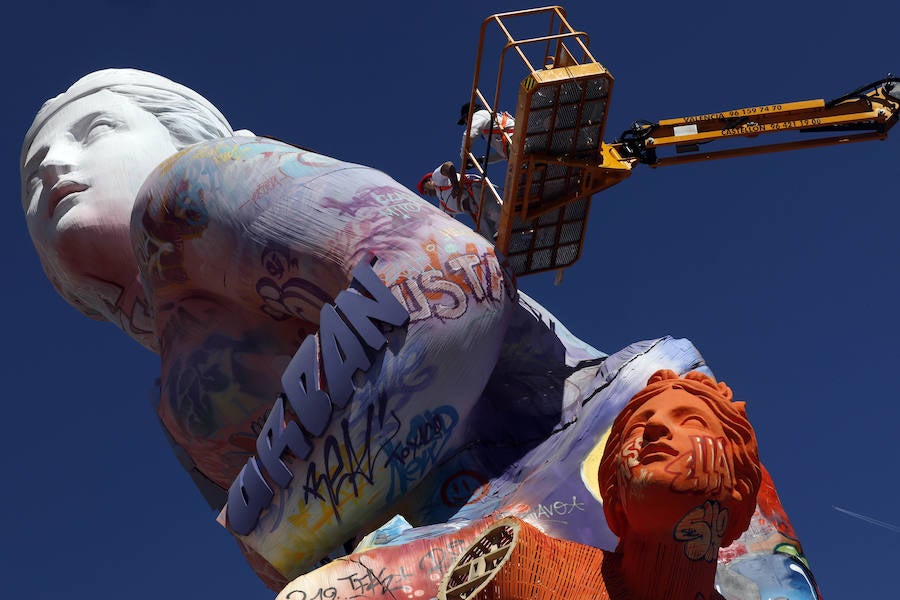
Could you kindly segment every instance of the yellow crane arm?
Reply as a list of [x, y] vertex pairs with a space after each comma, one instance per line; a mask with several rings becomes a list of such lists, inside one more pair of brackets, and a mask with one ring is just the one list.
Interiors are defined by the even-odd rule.
[[[896, 124], [900, 111], [900, 78], [887, 78], [869, 84], [833, 100], [811, 100], [758, 106], [663, 120], [657, 123], [637, 122], [613, 144], [624, 158], [634, 158], [651, 166], [659, 166], [852, 142], [885, 138], [889, 129]], [[741, 138], [755, 138], [761, 134], [797, 132], [816, 136], [787, 142], [741, 145]], [[701, 147], [707, 143], [727, 140], [740, 140], [730, 148], [709, 151]], [[660, 156], [659, 149], [674, 147], [675, 156]]]

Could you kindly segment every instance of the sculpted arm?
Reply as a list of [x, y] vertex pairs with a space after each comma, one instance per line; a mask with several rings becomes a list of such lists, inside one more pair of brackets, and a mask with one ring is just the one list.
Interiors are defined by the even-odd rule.
[[[323, 327], [310, 355], [323, 376], [312, 390], [335, 394], [343, 374], [349, 374], [350, 397], [335, 397], [324, 429], [306, 433], [307, 456], [283, 455], [291, 477], [283, 488], [268, 480], [275, 496], [245, 539], [286, 576], [304, 572], [341, 542], [372, 526], [373, 515], [385, 514], [439, 462], [465, 446], [465, 419], [491, 374], [515, 295], [490, 247], [482, 238], [450, 219], [383, 174], [259, 138], [235, 138], [191, 147], [165, 163], [146, 182], [132, 220], [134, 246], [153, 305], [162, 343], [163, 377], [162, 419], [172, 435], [208, 476], [225, 488], [254, 451], [255, 435], [281, 388], [280, 372], [307, 335]], [[374, 273], [408, 315], [407, 324], [387, 332], [387, 345], [357, 368], [339, 351], [336, 367], [325, 350], [339, 326], [320, 323], [320, 311], [350, 285], [352, 269], [375, 256]], [[438, 424], [427, 457], [414, 452], [423, 423]], [[287, 420], [304, 421], [285, 403]]]

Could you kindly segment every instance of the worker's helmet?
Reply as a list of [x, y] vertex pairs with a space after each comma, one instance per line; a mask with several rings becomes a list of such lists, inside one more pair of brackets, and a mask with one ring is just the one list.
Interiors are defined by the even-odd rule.
[[424, 174], [417, 184], [416, 188], [421, 195], [425, 195], [424, 189], [424, 185], [426, 181], [430, 180], [434, 172], [430, 171]]
[[[461, 106], [460, 113], [460, 117], [457, 123], [459, 125], [465, 125], [467, 120], [468, 115], [470, 106], [470, 103], [467, 102]], [[483, 109], [483, 106], [476, 102], [475, 107], [473, 113]]]

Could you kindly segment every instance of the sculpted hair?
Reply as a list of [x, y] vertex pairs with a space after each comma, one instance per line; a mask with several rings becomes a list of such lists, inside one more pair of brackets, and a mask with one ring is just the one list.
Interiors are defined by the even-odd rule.
[[603, 502], [605, 515], [611, 530], [621, 538], [627, 527], [618, 508], [621, 503], [618, 492], [618, 471], [625, 424], [644, 403], [667, 390], [678, 389], [688, 392], [704, 402], [721, 422], [730, 445], [734, 470], [734, 485], [740, 499], [729, 508], [731, 512], [722, 542], [723, 547], [728, 546], [747, 529], [756, 506], [756, 498], [761, 479], [761, 471], [755, 434], [746, 416], [745, 403], [732, 401], [733, 395], [731, 389], [723, 382], [717, 382], [707, 375], [694, 371], [688, 373], [682, 378], [670, 370], [659, 370], [650, 377], [646, 387], [635, 395], [625, 406], [613, 423], [599, 468], [599, 487]]
[[215, 115], [205, 106], [185, 96], [166, 90], [138, 85], [123, 84], [111, 86], [105, 89], [129, 99], [142, 109], [155, 116], [169, 132], [178, 150], [198, 142], [230, 136], [234, 133], [230, 127]]
[[[69, 103], [104, 90], [126, 97], [138, 106], [156, 117], [169, 132], [178, 150], [197, 142], [236, 135], [227, 120], [215, 106], [197, 92], [165, 77], [148, 72], [134, 69], [103, 69], [83, 76], [62, 93], [46, 101], [36, 115], [24, 138], [20, 160], [21, 165], [37, 133], [54, 114]], [[253, 135], [242, 130], [241, 135]]]

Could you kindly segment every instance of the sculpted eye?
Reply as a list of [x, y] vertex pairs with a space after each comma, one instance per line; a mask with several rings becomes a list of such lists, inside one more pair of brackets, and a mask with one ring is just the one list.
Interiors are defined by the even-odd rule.
[[87, 141], [91, 141], [91, 140], [117, 128], [118, 123], [109, 119], [97, 119], [91, 123], [86, 136]]
[[707, 424], [704, 419], [700, 417], [695, 415], [691, 415], [683, 420], [682, 425], [687, 425], [706, 428]]

